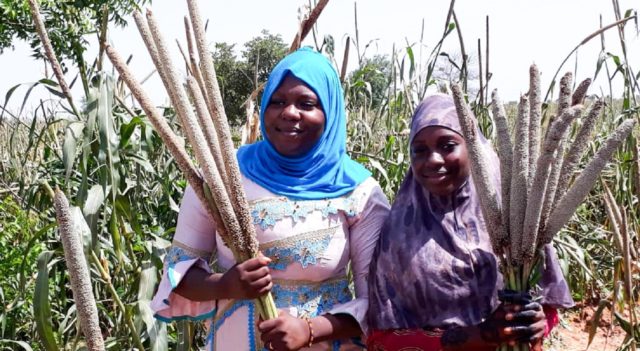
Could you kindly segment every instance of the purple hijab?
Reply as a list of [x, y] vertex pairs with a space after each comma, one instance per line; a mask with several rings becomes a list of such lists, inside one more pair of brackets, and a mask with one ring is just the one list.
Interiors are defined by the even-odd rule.
[[[471, 178], [452, 194], [447, 196], [439, 196], [429, 193], [414, 179], [413, 172], [409, 169], [383, 228], [370, 266], [369, 285], [369, 324], [372, 329], [423, 328], [445, 328], [478, 324], [497, 307], [497, 290], [503, 286], [502, 277], [498, 269], [498, 261], [492, 251], [476, 191]], [[429, 126], [445, 127], [462, 134], [453, 100], [449, 95], [437, 94], [425, 98], [415, 111], [411, 126], [410, 143], [418, 132]], [[563, 277], [553, 247], [545, 247], [546, 253], [545, 268], [541, 279], [543, 303], [556, 307], [571, 307], [573, 303]], [[499, 188], [499, 160], [488, 142], [483, 138], [495, 186]]]

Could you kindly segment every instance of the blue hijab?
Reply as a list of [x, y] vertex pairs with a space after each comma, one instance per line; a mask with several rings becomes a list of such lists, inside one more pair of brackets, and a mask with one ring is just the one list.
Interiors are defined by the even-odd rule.
[[[346, 154], [346, 116], [342, 88], [337, 74], [328, 60], [322, 55], [309, 48], [302, 48], [287, 56], [277, 64], [270, 75], [265, 87], [261, 102], [260, 117], [261, 129], [264, 140], [254, 144], [242, 146], [238, 151], [237, 155], [241, 172], [248, 178], [274, 193], [294, 199], [313, 200], [339, 197], [350, 192], [371, 175], [369, 171]], [[314, 147], [305, 154], [294, 157], [287, 157], [278, 153], [266, 136], [264, 124], [264, 115], [272, 95], [277, 89], [285, 77], [290, 74], [302, 81], [313, 90], [318, 97], [325, 116], [325, 126], [323, 134]]]

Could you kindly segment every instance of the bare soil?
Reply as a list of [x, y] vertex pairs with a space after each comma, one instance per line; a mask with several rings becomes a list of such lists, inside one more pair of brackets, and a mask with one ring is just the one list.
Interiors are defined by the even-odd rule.
[[548, 346], [544, 349], [552, 351], [615, 351], [624, 341], [626, 334], [616, 323], [612, 323], [612, 315], [610, 311], [605, 309], [598, 324], [597, 332], [589, 346], [589, 331], [591, 327], [593, 317], [597, 308], [594, 306], [579, 306], [571, 310], [563, 312], [561, 322], [554, 330], [548, 341]]

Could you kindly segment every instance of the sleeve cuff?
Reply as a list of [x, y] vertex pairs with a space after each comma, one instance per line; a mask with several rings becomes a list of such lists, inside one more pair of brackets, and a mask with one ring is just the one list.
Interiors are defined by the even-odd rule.
[[334, 315], [339, 314], [347, 314], [353, 317], [359, 324], [362, 331], [363, 335], [367, 335], [368, 331], [368, 325], [366, 320], [366, 316], [368, 307], [368, 299], [364, 298], [358, 298], [351, 301], [341, 304], [335, 306], [330, 310], [326, 313]]
[[174, 252], [170, 252], [165, 260], [165, 270], [157, 292], [150, 304], [156, 318], [165, 322], [185, 320], [200, 321], [214, 316], [216, 312], [216, 300], [206, 301], [193, 301], [188, 299], [173, 292], [189, 270], [194, 266], [199, 267], [210, 273], [211, 269], [203, 258], [179, 256]]

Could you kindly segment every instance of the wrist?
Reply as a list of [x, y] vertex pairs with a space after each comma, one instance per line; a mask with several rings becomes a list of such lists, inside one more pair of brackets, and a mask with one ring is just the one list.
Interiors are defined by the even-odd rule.
[[206, 277], [204, 286], [210, 293], [212, 300], [221, 299], [232, 298], [231, 294], [231, 290], [227, 283], [225, 284], [222, 273], [211, 273]]
[[314, 339], [314, 334], [313, 323], [311, 319], [307, 317], [304, 317], [303, 320], [306, 324], [308, 329], [308, 336], [307, 341], [305, 347], [311, 347], [313, 344], [315, 340]]

